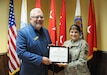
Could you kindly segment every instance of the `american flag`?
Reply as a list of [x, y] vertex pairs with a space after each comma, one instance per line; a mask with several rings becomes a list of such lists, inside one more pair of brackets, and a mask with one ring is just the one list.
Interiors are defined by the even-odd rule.
[[20, 66], [18, 57], [16, 53], [16, 39], [17, 33], [15, 20], [14, 11], [14, 7], [13, 0], [10, 0], [9, 11], [9, 18], [8, 31], [8, 55], [9, 59], [8, 57], [9, 71], [9, 75], [14, 75], [18, 70], [19, 72], [19, 66]]

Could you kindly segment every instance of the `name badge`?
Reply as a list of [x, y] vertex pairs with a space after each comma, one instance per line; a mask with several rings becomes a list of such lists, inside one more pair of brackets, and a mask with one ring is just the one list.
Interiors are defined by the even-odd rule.
[[32, 40], [36, 41], [39, 37], [37, 36]]

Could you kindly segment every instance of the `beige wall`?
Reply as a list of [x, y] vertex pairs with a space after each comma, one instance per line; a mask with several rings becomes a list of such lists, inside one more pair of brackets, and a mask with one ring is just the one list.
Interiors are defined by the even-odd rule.
[[[97, 33], [97, 39], [98, 49], [101, 50], [107, 51], [107, 45], [106, 47], [107, 38], [106, 40], [107, 36], [106, 34], [107, 30], [107, 26], [106, 24], [107, 16], [106, 12], [107, 14], [106, 6], [107, 8], [107, 0], [94, 0], [95, 11], [96, 15]], [[9, 1], [11, 0], [0, 0], [0, 12], [1, 10], [0, 15], [0, 53], [3, 52], [7, 52], [7, 41], [8, 29], [7, 31], [8, 27], [8, 21], [9, 5]], [[69, 33], [68, 30], [70, 26], [70, 25], [74, 24], [73, 23], [75, 12], [75, 8], [76, 0], [66, 0], [66, 9], [67, 25], [67, 39], [71, 38], [69, 37]], [[88, 14], [89, 0], [80, 0], [81, 2], [81, 12], [83, 23], [83, 28], [85, 39], [86, 39], [87, 32], [86, 29], [87, 31], [87, 27], [88, 21], [87, 23], [88, 18]], [[50, 4], [50, 0], [41, 0], [41, 3], [42, 9], [44, 13], [45, 20], [44, 25], [47, 29], [48, 25], [49, 15]], [[21, 0], [14, 0], [14, 4], [15, 16], [17, 28], [18, 30], [20, 26], [20, 20]], [[56, 13], [57, 19], [57, 26], [59, 23], [60, 10], [61, 6], [61, 0], [55, 0], [56, 2], [56, 11], [57, 15]], [[35, 1], [37, 0], [27, 0], [28, 4], [28, 24], [29, 22], [29, 13], [31, 9], [35, 7]]]

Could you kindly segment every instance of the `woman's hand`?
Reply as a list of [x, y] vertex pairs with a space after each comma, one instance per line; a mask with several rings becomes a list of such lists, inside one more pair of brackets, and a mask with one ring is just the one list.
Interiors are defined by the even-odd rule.
[[56, 63], [56, 65], [58, 65], [60, 67], [65, 67], [69, 64], [65, 63]]

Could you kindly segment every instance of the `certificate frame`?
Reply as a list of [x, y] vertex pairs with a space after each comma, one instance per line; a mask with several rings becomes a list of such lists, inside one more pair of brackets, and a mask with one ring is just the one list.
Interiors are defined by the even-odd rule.
[[51, 62], [56, 63], [69, 63], [69, 47], [61, 46], [50, 46], [49, 49], [49, 58]]

